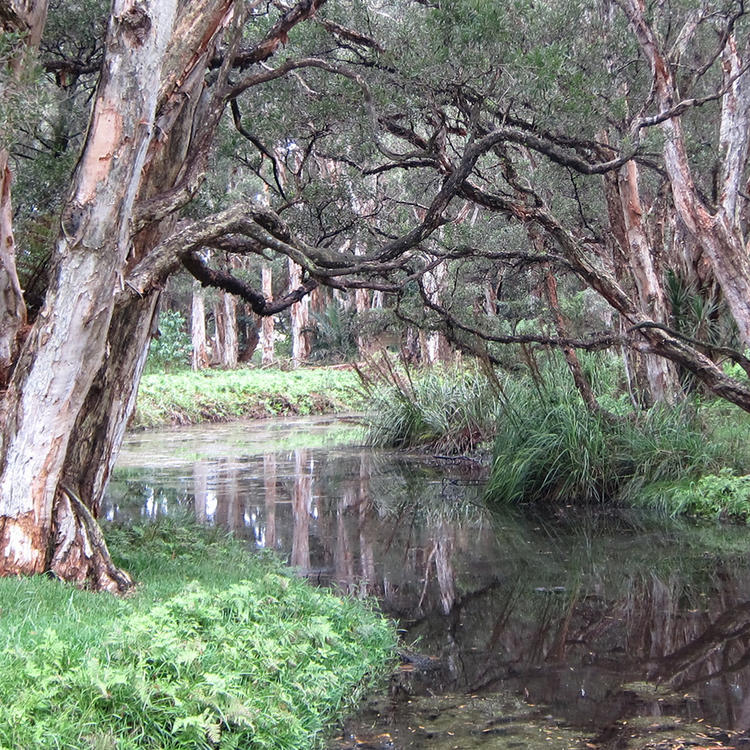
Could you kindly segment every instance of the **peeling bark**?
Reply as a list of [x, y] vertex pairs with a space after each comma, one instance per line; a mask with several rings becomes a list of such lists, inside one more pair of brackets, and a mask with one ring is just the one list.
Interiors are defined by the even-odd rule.
[[8, 152], [4, 149], [0, 149], [0, 391], [6, 386], [17, 351], [17, 340], [19, 331], [26, 322], [26, 311], [21, 288], [17, 275], [15, 259], [15, 244], [12, 227], [11, 174], [8, 164]]
[[[124, 3], [115, 0], [107, 37], [105, 70], [97, 92], [83, 154], [74, 174], [71, 191], [62, 214], [61, 233], [56, 244], [53, 279], [44, 305], [31, 331], [15, 369], [6, 398], [7, 420], [0, 449], [0, 516], [5, 519], [0, 537], [0, 572], [38, 573], [44, 570], [49, 554], [47, 544], [51, 539], [54, 502], [63, 498], [58, 488], [72, 430], [104, 355], [117, 284], [129, 247], [129, 220], [150, 138], [164, 50], [172, 32], [177, 0], [142, 2], [139, 8], [148, 15], [149, 27], [133, 39]], [[33, 535], [13, 521], [32, 514], [35, 524]], [[62, 510], [53, 515], [61, 529], [73, 510]]]

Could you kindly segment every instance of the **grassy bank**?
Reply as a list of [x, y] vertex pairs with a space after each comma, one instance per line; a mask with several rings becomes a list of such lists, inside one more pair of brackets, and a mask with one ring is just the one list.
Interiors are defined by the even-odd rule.
[[303, 368], [291, 371], [250, 369], [244, 368], [232, 371], [211, 370], [195, 373], [189, 371], [167, 374], [150, 374], [143, 377], [140, 386], [135, 415], [131, 426], [137, 428], [248, 418], [261, 418], [274, 416], [322, 414], [356, 410], [362, 406], [358, 378], [354, 372], [343, 368]]
[[104, 749], [252, 748], [305, 749], [318, 746], [326, 729], [351, 707], [363, 690], [382, 674], [394, 646], [394, 633], [387, 623], [361, 603], [341, 599], [289, 575], [274, 560], [251, 557], [241, 544], [210, 531], [170, 522], [126, 530], [108, 530], [113, 554], [142, 582], [135, 595], [125, 599], [80, 591], [46, 578], [0, 580], [0, 748], [91, 748]]

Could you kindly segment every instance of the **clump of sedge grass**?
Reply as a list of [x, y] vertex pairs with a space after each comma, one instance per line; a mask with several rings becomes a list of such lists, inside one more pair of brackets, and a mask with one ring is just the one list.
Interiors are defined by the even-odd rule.
[[[140, 565], [146, 584], [132, 597], [124, 600], [77, 590], [43, 578], [0, 580], [0, 618], [4, 620], [0, 644], [0, 748], [116, 748], [120, 750], [198, 748], [313, 748], [321, 743], [325, 728], [340, 717], [382, 671], [395, 644], [391, 626], [360, 602], [342, 599], [288, 575], [275, 560], [240, 556], [241, 545], [214, 532], [199, 542], [200, 530], [192, 527], [170, 542], [170, 529], [123, 532], [112, 536], [115, 553], [126, 543], [130, 561]], [[193, 552], [188, 549], [190, 536], [196, 544]], [[186, 584], [194, 571], [198, 579]], [[145, 564], [148, 553], [156, 560]]]
[[378, 362], [371, 362], [367, 373], [359, 373], [367, 391], [367, 412], [365, 426], [365, 440], [371, 446], [401, 448], [422, 447], [448, 454], [459, 454], [473, 451], [478, 445], [491, 439], [494, 433], [498, 398], [486, 376], [475, 368], [434, 368], [413, 374], [405, 365], [397, 366], [385, 357]]
[[733, 467], [738, 455], [734, 442], [710, 440], [711, 425], [704, 422], [695, 404], [688, 401], [675, 407], [660, 406], [639, 414], [628, 413], [617, 416], [588, 411], [576, 391], [563, 382], [547, 383], [540, 390], [519, 384], [505, 389], [508, 395], [498, 427], [492, 472], [487, 489], [488, 498], [496, 502], [614, 502], [642, 505], [643, 499], [656, 486], [665, 487], [671, 483], [697, 480], [728, 465]]

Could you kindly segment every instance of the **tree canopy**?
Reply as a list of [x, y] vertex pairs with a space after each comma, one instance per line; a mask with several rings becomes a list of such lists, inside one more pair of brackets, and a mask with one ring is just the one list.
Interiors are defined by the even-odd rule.
[[[490, 363], [502, 363], [506, 344], [560, 347], [590, 409], [599, 407], [577, 363], [577, 349], [622, 349], [644, 404], [677, 399], [685, 372], [720, 397], [750, 412], [750, 388], [721, 367], [729, 359], [750, 374], [750, 270], [746, 250], [749, 111], [748, 20], [742, 2], [646, 4], [636, 0], [496, 4], [487, 0], [303, 0], [294, 4], [207, 0], [1, 1], [2, 89], [6, 101], [0, 155], [0, 379], [4, 425], [0, 450], [0, 532], [4, 574], [52, 570], [64, 578], [117, 591], [131, 581], [110, 562], [95, 519], [134, 402], [162, 287], [182, 267], [202, 282], [238, 294], [261, 316], [275, 313], [322, 287], [381, 290], [403, 321], [439, 330], [457, 346]], [[224, 265], [206, 262], [206, 247], [221, 256], [287, 257], [303, 269], [299, 285], [273, 300]], [[559, 289], [580, 299], [586, 313], [574, 316], [561, 307]]]

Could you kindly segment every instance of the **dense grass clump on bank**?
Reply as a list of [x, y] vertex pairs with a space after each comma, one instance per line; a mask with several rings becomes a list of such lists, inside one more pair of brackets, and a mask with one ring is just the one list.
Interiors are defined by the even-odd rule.
[[689, 401], [673, 407], [656, 407], [640, 413], [624, 410], [619, 414], [593, 413], [587, 409], [574, 388], [558, 384], [537, 390], [518, 385], [506, 401], [498, 425], [493, 464], [487, 492], [490, 501], [505, 503], [521, 502], [544, 503], [612, 502], [655, 507], [670, 514], [717, 515], [719, 506], [727, 514], [736, 516], [739, 505], [709, 504], [687, 499], [684, 488], [693, 487], [694, 496], [710, 477], [720, 473], [744, 474], [750, 466], [746, 445], [749, 425], [742, 415], [734, 411], [733, 418], [745, 422], [744, 436], [736, 429], [731, 435], [721, 428], [725, 415]]
[[636, 412], [622, 382], [619, 360], [605, 355], [588, 355], [580, 358], [601, 407], [600, 411], [589, 411], [575, 387], [565, 364], [555, 358], [536, 369], [534, 378], [519, 374], [504, 377], [493, 386], [482, 371], [472, 368], [413, 371], [385, 360], [372, 365], [371, 372], [361, 375], [369, 396], [365, 438], [373, 446], [424, 449], [460, 455], [495, 441], [486, 498], [493, 503], [610, 503], [651, 508], [672, 515], [723, 516], [750, 521], [750, 454], [750, 417], [727, 404], [688, 399], [675, 406], [662, 405]]
[[476, 369], [450, 369], [435, 368], [415, 374], [391, 369], [387, 376], [369, 383], [369, 396], [365, 427], [366, 442], [372, 446], [402, 448], [423, 447], [449, 454], [458, 454], [472, 451], [480, 444], [492, 439], [495, 431], [499, 401], [486, 376]]
[[259, 418], [277, 416], [321, 414], [355, 410], [361, 406], [357, 377], [354, 372], [343, 368], [302, 368], [293, 371], [245, 369], [231, 371], [211, 370], [195, 373], [188, 371], [144, 375], [140, 387], [132, 427], [154, 427], [175, 424], [189, 424], [211, 421], [224, 421], [241, 418]]
[[45, 578], [0, 580], [0, 616], [4, 620], [0, 642], [0, 746], [11, 748], [194, 748], [254, 748], [303, 749], [319, 746], [324, 730], [345, 712], [372, 681], [380, 676], [395, 645], [392, 627], [365, 605], [337, 597], [289, 575], [275, 560], [252, 558], [240, 544], [217, 533], [167, 524], [111, 533], [113, 551], [143, 582], [136, 594], [124, 600], [77, 590]]

